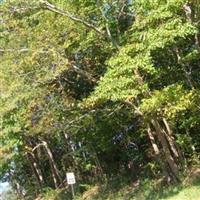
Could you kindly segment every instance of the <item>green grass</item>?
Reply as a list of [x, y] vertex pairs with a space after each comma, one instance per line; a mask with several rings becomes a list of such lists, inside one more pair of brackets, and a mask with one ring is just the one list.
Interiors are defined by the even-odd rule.
[[177, 191], [177, 194], [173, 194], [169, 197], [165, 198], [161, 198], [158, 200], [200, 200], [200, 186], [190, 186], [192, 187], [185, 188], [179, 191]]
[[104, 191], [97, 191], [96, 192], [97, 188], [93, 188], [85, 194], [77, 199], [78, 200], [200, 200], [200, 185], [198, 186], [190, 186], [185, 188], [175, 187], [173, 188], [175, 189], [162, 189], [166, 191], [147, 190], [149, 189], [144, 190], [140, 189], [139, 191], [135, 191], [135, 190], [128, 187], [126, 187], [118, 191], [113, 193], [112, 191], [108, 192], [109, 191], [102, 192]]
[[[146, 179], [140, 180], [140, 182], [131, 182], [127, 178], [121, 177], [117, 177], [101, 185], [91, 186], [88, 185], [87, 190], [82, 194], [79, 193], [78, 197], [78, 187], [76, 187], [76, 200], [200, 200], [200, 168], [191, 173], [187, 173], [187, 177], [183, 178], [181, 183], [175, 185], [170, 183], [170, 186], [166, 186], [161, 179], [152, 180]], [[45, 191], [44, 195], [42, 200], [61, 200], [66, 199], [71, 200], [71, 190], [62, 189], [57, 191], [53, 190]]]
[[[102, 188], [98, 186], [91, 187], [89, 190], [82, 195], [75, 198], [77, 200], [200, 200], [200, 184], [198, 185], [193, 185], [185, 187], [181, 185], [168, 187], [159, 188], [159, 189], [154, 187], [151, 182], [147, 182], [137, 188], [134, 188], [130, 186], [125, 186], [119, 189]], [[55, 191], [52, 190], [51, 192], [49, 191], [42, 200], [56, 200], [71, 199], [71, 195], [67, 194], [65, 190]]]
[[195, 182], [188, 184], [183, 183], [181, 184], [168, 186], [162, 186], [157, 182], [159, 181], [151, 181], [147, 179], [148, 180], [143, 180], [141, 181], [139, 186], [135, 186], [132, 184], [126, 184], [128, 183], [122, 181], [120, 184], [115, 183], [111, 183], [106, 186], [97, 186], [93, 187], [84, 193], [83, 195], [76, 199], [77, 200], [200, 200], [200, 182]]

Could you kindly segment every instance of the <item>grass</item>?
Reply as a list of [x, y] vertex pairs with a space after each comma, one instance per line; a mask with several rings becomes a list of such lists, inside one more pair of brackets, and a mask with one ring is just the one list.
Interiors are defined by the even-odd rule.
[[200, 200], [200, 186], [190, 186], [192, 187], [185, 188], [177, 192], [177, 194], [171, 196], [166, 198], [162, 198], [158, 200]]
[[[188, 174], [187, 177], [183, 180], [181, 184], [173, 185], [169, 186], [165, 186], [162, 181], [157, 180], [153, 180], [145, 179], [139, 181], [141, 182], [133, 182], [131, 183], [126, 179], [122, 177], [120, 178], [113, 179], [107, 183], [100, 185], [92, 186], [85, 191], [82, 195], [76, 196], [75, 200], [200, 200], [200, 168]], [[61, 200], [66, 199], [71, 200], [71, 195], [70, 191], [62, 190], [54, 191], [56, 190], [52, 190], [46, 193], [45, 197], [43, 196], [42, 200]]]
[[140, 183], [136, 182], [128, 185], [126, 181], [118, 180], [117, 179], [106, 186], [97, 186], [93, 187], [84, 193], [84, 194], [75, 200], [200, 200], [200, 168], [197, 175], [196, 171], [192, 176], [187, 176], [187, 178], [180, 184], [168, 186], [163, 186], [159, 180], [154, 180], [154, 181], [146, 179], [147, 180], [141, 180]]
[[92, 188], [83, 195], [80, 197], [76, 199], [79, 200], [200, 200], [200, 185], [196, 186], [195, 184], [194, 186], [184, 187], [177, 186], [172, 189], [171, 187], [171, 189], [165, 188], [167, 189], [162, 188], [166, 191], [160, 191], [148, 189], [140, 189], [136, 190], [127, 186], [122, 189], [118, 191], [113, 193], [112, 191], [104, 191], [99, 190], [97, 186], [96, 186]]

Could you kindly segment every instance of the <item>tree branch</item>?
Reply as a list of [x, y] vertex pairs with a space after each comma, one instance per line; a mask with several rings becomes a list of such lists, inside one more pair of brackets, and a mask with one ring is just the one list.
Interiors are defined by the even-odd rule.
[[11, 13], [17, 13], [22, 14], [32, 11], [38, 11], [40, 8], [38, 6], [32, 7], [34, 6], [30, 7], [23, 7], [19, 8], [15, 7], [11, 7], [10, 10]]
[[115, 46], [119, 51], [120, 47], [117, 42], [113, 37], [110, 30], [108, 20], [104, 13], [102, 9], [100, 9], [100, 11], [102, 15], [103, 19], [104, 18], [106, 29], [107, 35], [111, 42], [112, 42], [113, 46]]
[[33, 152], [38, 148], [42, 146], [46, 146], [45, 145], [44, 143], [41, 143], [37, 145], [32, 149], [32, 153]]
[[127, 99], [128, 100], [123, 101], [123, 103], [127, 105], [132, 107], [134, 109], [135, 113], [142, 117], [144, 115], [140, 110], [135, 104], [131, 102]]
[[49, 1], [41, 1], [42, 6], [43, 8], [48, 10], [59, 14], [65, 16], [74, 21], [82, 24], [89, 28], [90, 28], [103, 35], [103, 32], [97, 27], [95, 25], [88, 22], [73, 15], [67, 11], [65, 9], [65, 11], [48, 2]]
[[81, 69], [75, 65], [72, 65], [71, 68], [76, 72], [81, 75], [85, 77], [92, 82], [97, 82], [97, 81], [94, 77], [93, 78], [91, 74], [86, 71], [85, 71]]

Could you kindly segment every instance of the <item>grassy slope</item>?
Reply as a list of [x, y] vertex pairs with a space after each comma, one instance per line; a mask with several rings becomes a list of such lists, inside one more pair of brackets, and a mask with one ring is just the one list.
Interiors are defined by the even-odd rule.
[[193, 187], [186, 188], [180, 191], [178, 191], [178, 193], [170, 197], [166, 198], [162, 198], [159, 200], [200, 200], [200, 186], [191, 186]]
[[93, 187], [84, 193], [81, 197], [77, 198], [77, 200], [200, 200], [200, 169], [192, 171], [194, 172], [188, 174], [188, 176], [183, 180], [181, 184], [168, 186], [162, 186], [162, 182], [159, 182], [159, 180], [144, 180], [130, 184], [125, 181], [116, 180], [106, 186], [101, 187], [97, 186]]
[[[127, 186], [126, 186], [122, 188], [117, 191], [108, 189], [104, 190], [105, 189], [101, 189], [97, 186], [92, 187], [86, 192], [81, 196], [74, 198], [77, 200], [200, 200], [200, 184], [196, 185], [187, 186], [187, 187], [180, 186], [176, 186], [169, 188], [163, 188], [158, 190], [150, 185], [148, 189], [148, 183], [145, 187], [145, 185], [138, 188], [133, 189], [133, 187]], [[71, 199], [71, 195], [70, 194], [66, 195], [66, 190], [58, 191], [56, 192], [55, 190], [45, 195], [47, 196], [43, 198], [39, 198], [36, 200], [56, 200]]]
[[[200, 200], [200, 168], [199, 168], [187, 173], [187, 178], [183, 179], [181, 184], [168, 186], [162, 186], [163, 184], [158, 180], [142, 180], [139, 182], [131, 183], [126, 180], [128, 179], [123, 179], [123, 177], [119, 178], [119, 177], [113, 180], [106, 184], [99, 186], [95, 186], [88, 188], [86, 192], [85, 192], [80, 196], [76, 196], [75, 200]], [[71, 194], [70, 190], [63, 189], [58, 191], [53, 190], [47, 191], [43, 198], [39, 198], [36, 200], [61, 200], [66, 199], [71, 200]], [[78, 187], [75, 192], [78, 193]]]
[[195, 186], [184, 187], [186, 188], [174, 187], [175, 188], [169, 190], [167, 189], [164, 194], [162, 192], [149, 190], [147, 188], [146, 190], [134, 191], [127, 187], [122, 189], [117, 192], [105, 192], [101, 191], [97, 192], [97, 187], [95, 187], [88, 191], [81, 197], [80, 197], [76, 200], [200, 200], [200, 185], [193, 185]]

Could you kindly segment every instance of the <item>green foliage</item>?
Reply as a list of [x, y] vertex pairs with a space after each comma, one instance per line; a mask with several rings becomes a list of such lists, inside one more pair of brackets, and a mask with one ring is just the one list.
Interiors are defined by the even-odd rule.
[[[200, 140], [198, 133], [200, 126], [199, 108], [200, 92], [200, 72], [199, 68], [200, 58], [200, 41], [199, 30], [200, 8], [197, 0], [187, 2], [183, 0], [141, 0], [129, 1], [113, 0], [105, 1], [83, 0], [64, 1], [60, 0], [42, 1], [19, 1], [13, 0], [0, 3], [0, 124], [0, 178], [11, 183], [14, 189], [20, 193], [19, 188], [26, 193], [25, 198], [34, 198], [46, 188], [51, 188], [43, 192], [49, 198], [54, 195], [53, 189], [57, 188], [55, 178], [59, 182], [59, 186], [64, 188], [66, 171], [75, 171], [80, 191], [83, 185], [96, 184], [110, 177], [128, 175], [135, 180], [141, 175], [162, 177], [164, 173], [163, 166], [166, 165], [164, 155], [164, 147], [155, 130], [152, 131], [155, 142], [161, 151], [161, 163], [154, 152], [147, 134], [148, 127], [152, 129], [151, 122], [157, 120], [165, 137], [169, 137], [167, 145], [170, 149], [170, 139], [179, 146], [185, 163], [189, 164], [194, 157], [198, 157]], [[48, 157], [48, 152], [44, 149], [44, 140], [52, 155]], [[163, 118], [168, 121], [169, 127], [162, 122]], [[41, 181], [39, 176], [40, 170], [44, 180]], [[169, 153], [173, 152], [172, 146]], [[61, 194], [59, 189], [58, 196]]]

